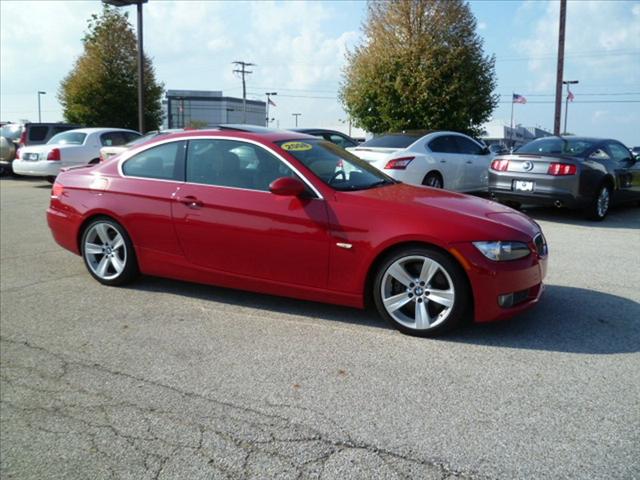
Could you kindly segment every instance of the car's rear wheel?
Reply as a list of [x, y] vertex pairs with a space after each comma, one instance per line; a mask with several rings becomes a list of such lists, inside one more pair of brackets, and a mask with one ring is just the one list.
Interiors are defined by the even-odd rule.
[[464, 272], [457, 262], [444, 253], [434, 249], [423, 247], [414, 247], [400, 250], [391, 255], [381, 264], [374, 281], [374, 302], [379, 313], [396, 328], [405, 333], [417, 336], [432, 336], [448, 331], [457, 326], [466, 318], [471, 306], [471, 294]]
[[52, 184], [56, 182], [55, 181], [57, 177], [55, 176], [47, 176], [46, 179], [48, 182]]
[[138, 266], [133, 247], [130, 239], [124, 228], [114, 221], [105, 217], [101, 217], [90, 223], [84, 231], [81, 242], [82, 255], [88, 270], [93, 277], [101, 283], [107, 285], [122, 285], [133, 280], [138, 275]]
[[426, 175], [421, 184], [427, 186], [434, 188], [443, 188], [443, 180], [440, 174], [436, 172], [431, 172]]
[[611, 188], [606, 184], [601, 185], [586, 212], [588, 217], [593, 220], [600, 221], [604, 220], [609, 210], [611, 202]]

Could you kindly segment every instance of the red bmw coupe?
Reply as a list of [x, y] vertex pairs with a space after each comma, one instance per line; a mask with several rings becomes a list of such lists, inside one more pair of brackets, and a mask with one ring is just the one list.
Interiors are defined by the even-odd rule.
[[493, 202], [461, 194], [400, 183], [332, 143], [300, 133], [269, 131], [259, 133], [227, 130], [199, 131], [175, 133], [145, 144], [99, 165], [73, 168], [61, 173], [54, 184], [47, 219], [55, 240], [66, 249], [82, 256], [90, 274], [104, 285], [120, 285], [132, 281], [139, 273], [362, 308], [370, 303], [400, 331], [419, 336], [434, 335], [449, 330], [469, 318], [481, 323], [509, 317], [539, 302], [546, 269], [547, 245], [539, 225], [523, 214]]

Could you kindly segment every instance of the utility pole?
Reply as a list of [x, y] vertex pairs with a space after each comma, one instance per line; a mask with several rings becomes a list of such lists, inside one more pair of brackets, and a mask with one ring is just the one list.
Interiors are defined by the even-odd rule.
[[301, 113], [292, 113], [292, 117], [293, 115], [295, 118], [295, 126], [297, 129], [298, 125], [298, 117], [302, 115]]
[[559, 137], [560, 133], [562, 92], [564, 55], [565, 34], [566, 12], [566, 0], [560, 0], [559, 38], [558, 41], [557, 74], [556, 82], [555, 103], [554, 128], [554, 135]]
[[570, 94], [571, 94], [570, 89], [570, 85], [573, 84], [577, 84], [580, 82], [577, 80], [573, 80], [569, 81], [563, 81], [563, 84], [567, 85], [567, 94], [565, 102], [565, 113], [564, 132], [565, 136], [567, 133], [567, 127], [568, 109], [568, 105]]
[[43, 91], [39, 91], [37, 92], [38, 104], [38, 122], [41, 123], [41, 99], [40, 101], [41, 96], [46, 94], [47, 93]]
[[[273, 96], [277, 96], [277, 92], [266, 92], [265, 94], [267, 98], [266, 107], [266, 127], [269, 127], [269, 109], [271, 102], [270, 97]], [[275, 102], [274, 105], [275, 107]]]
[[242, 79], [243, 97], [243, 124], [247, 124], [246, 117], [246, 85], [245, 76], [254, 72], [245, 69], [251, 66], [255, 66], [255, 64], [242, 61], [235, 61], [231, 63], [239, 66], [239, 69], [233, 70], [234, 73], [239, 73]]

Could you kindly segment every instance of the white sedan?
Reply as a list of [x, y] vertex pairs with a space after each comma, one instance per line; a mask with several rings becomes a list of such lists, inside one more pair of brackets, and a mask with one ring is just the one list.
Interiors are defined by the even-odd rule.
[[356, 147], [348, 148], [349, 151], [395, 179], [407, 183], [464, 192], [488, 191], [488, 170], [494, 155], [486, 147], [468, 136], [455, 132], [437, 131], [435, 132], [413, 132], [386, 134], [372, 139]]
[[13, 163], [13, 170], [15, 174], [29, 176], [38, 176], [45, 177], [52, 183], [62, 167], [99, 163], [100, 148], [104, 146], [124, 145], [134, 139], [140, 137], [139, 133], [131, 130], [111, 128], [82, 128], [67, 131], [54, 135], [45, 145], [27, 146], [18, 150], [16, 158]]

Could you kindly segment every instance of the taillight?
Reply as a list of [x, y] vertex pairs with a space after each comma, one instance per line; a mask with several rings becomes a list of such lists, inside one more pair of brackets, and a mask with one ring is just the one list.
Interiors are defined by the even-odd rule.
[[342, 170], [344, 167], [344, 163], [342, 159], [339, 159], [336, 165], [336, 168]]
[[18, 148], [16, 151], [16, 156], [15, 158], [19, 160], [21, 157], [21, 148]]
[[61, 160], [60, 151], [58, 148], [54, 148], [48, 153], [47, 158], [47, 160], [52, 160], [59, 161]]
[[577, 171], [576, 165], [572, 164], [567, 164], [554, 162], [549, 165], [548, 169], [547, 174], [555, 176], [560, 176], [575, 175]]
[[101, 152], [100, 151], [99, 159], [99, 163], [103, 163], [106, 159], [105, 155]]
[[22, 146], [26, 146], [27, 136], [27, 134], [26, 129], [22, 131], [22, 132], [19, 139], [19, 144]]
[[384, 169], [406, 169], [406, 168], [409, 164], [415, 157], [404, 157], [400, 158], [394, 159], [388, 161], [386, 165], [385, 164]]
[[491, 169], [498, 171], [507, 171], [508, 169], [509, 164], [509, 160], [499, 159], [497, 159], [492, 161], [491, 165]]
[[51, 196], [55, 198], [60, 198], [62, 195], [64, 191], [64, 187], [59, 183], [54, 183], [52, 187], [52, 191]]

